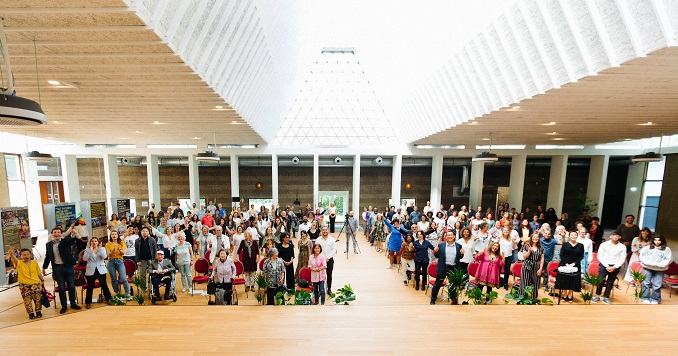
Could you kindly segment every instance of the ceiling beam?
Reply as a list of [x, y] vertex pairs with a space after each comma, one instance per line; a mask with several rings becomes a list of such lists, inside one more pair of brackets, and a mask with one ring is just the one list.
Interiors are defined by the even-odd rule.
[[37, 15], [46, 14], [88, 14], [111, 13], [134, 13], [134, 10], [127, 7], [4, 7], [0, 9], [0, 14], [6, 15], [7, 14], [33, 14]]
[[3, 29], [7, 32], [76, 32], [99, 31], [121, 32], [128, 31], [146, 31], [153, 30], [153, 28], [146, 25], [134, 25], [112, 26], [105, 25], [101, 26], [15, 26], [17, 27], [8, 26]]

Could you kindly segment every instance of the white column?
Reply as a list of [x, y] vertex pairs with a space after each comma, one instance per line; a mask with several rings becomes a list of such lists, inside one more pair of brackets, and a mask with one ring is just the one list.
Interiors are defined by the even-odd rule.
[[[436, 155], [432, 157], [432, 161], [431, 182], [430, 197], [431, 207], [437, 212], [441, 203], [442, 184], [443, 174], [443, 155]], [[394, 204], [396, 207], [400, 205]]]
[[647, 163], [637, 163], [629, 166], [627, 177], [627, 183], [625, 193], [622, 215], [619, 221], [624, 221], [625, 215], [632, 214], [638, 219], [641, 204], [643, 183]]
[[[154, 202], [157, 211], [163, 211], [163, 207], [161, 205], [161, 199], [159, 177], [158, 156], [148, 154], [146, 161], [148, 188], [149, 209]], [[190, 162], [189, 164], [189, 172], [190, 170]]]
[[525, 155], [512, 156], [509, 189], [509, 195], [508, 202], [510, 208], [516, 208], [516, 211], [522, 211], [522, 203], [523, 199], [527, 156]]
[[402, 179], [402, 155], [396, 155], [393, 160], [392, 179], [392, 191], [391, 195], [392, 205], [398, 207], [401, 205], [400, 198]]
[[[240, 197], [239, 188], [239, 158], [234, 154], [230, 154], [230, 163], [231, 185], [231, 197]], [[238, 203], [231, 203], [236, 207], [241, 205]]]
[[64, 193], [66, 202], [75, 202], [80, 201], [80, 188], [78, 172], [77, 167], [77, 159], [75, 155], [62, 155], [61, 158], [63, 182], [64, 184]]
[[106, 192], [106, 197], [109, 217], [114, 211], [114, 207], [112, 206], [111, 199], [120, 197], [120, 190], [118, 168], [117, 159], [116, 155], [105, 154], [103, 158], [105, 176]]
[[37, 231], [45, 228], [44, 221], [44, 217], [41, 196], [40, 186], [37, 168], [37, 162], [23, 158], [23, 165], [26, 190], [27, 206], [30, 219], [29, 220], [31, 231]]
[[314, 154], [313, 159], [313, 200], [312, 207], [314, 210], [317, 206], [318, 201], [319, 203], [319, 158], [318, 154]]
[[272, 173], [271, 179], [272, 199], [274, 204], [279, 204], [279, 182], [278, 177], [279, 179], [278, 166], [279, 168], [278, 158], [277, 154], [272, 154], [271, 157], [272, 164], [271, 175]]
[[568, 159], [567, 155], [552, 156], [548, 193], [546, 205], [549, 208], [554, 208], [558, 216], [562, 213], [563, 201]]
[[587, 189], [587, 195], [594, 204], [598, 204], [597, 209], [588, 213], [591, 215], [595, 215], [602, 217], [604, 199], [609, 162], [609, 155], [600, 155], [591, 157], [589, 175]]
[[190, 154], [188, 157], [189, 179], [189, 192], [191, 203], [195, 203], [197, 208], [200, 209], [200, 199], [199, 176], [199, 161], [196, 160], [196, 154]]
[[472, 162], [471, 171], [469, 193], [469, 204], [473, 206], [474, 208], [481, 204], [482, 200], [482, 191], [484, 175], [484, 162]]
[[361, 213], [360, 206], [359, 201], [360, 203], [360, 167], [361, 155], [357, 153], [354, 157], [353, 173], [352, 188], [352, 208], [357, 218]]

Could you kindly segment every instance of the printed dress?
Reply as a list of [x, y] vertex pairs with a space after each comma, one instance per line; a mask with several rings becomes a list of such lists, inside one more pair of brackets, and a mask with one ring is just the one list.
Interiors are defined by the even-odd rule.
[[[521, 277], [519, 293], [522, 295], [526, 286], [532, 286], [533, 299], [537, 298], [538, 294], [540, 279], [537, 273], [540, 267], [541, 258], [544, 253], [543, 247], [539, 247], [536, 251], [531, 251], [530, 255], [524, 260], [521, 272]], [[523, 251], [526, 251], [530, 249], [530, 245], [523, 245]]]

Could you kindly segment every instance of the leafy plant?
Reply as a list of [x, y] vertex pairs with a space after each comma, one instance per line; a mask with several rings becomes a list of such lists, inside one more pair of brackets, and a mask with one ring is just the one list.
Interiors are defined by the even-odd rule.
[[307, 291], [301, 290], [296, 290], [294, 294], [295, 300], [294, 304], [297, 305], [312, 305], [311, 297], [311, 293]]
[[264, 302], [264, 292], [268, 286], [268, 283], [263, 273], [260, 272], [256, 274], [255, 279], [255, 283], [257, 286], [257, 290], [255, 293], [255, 297], [258, 303], [262, 304], [263, 306]]
[[281, 291], [275, 294], [275, 305], [290, 305], [291, 303], [290, 304], [291, 299], [295, 292], [287, 290], [285, 291]]
[[589, 304], [593, 297], [593, 293], [590, 291], [581, 290], [580, 295], [582, 298], [585, 304]]
[[508, 294], [504, 296], [504, 303], [507, 304], [511, 301], [516, 301], [516, 305], [542, 305], [540, 304], [549, 305], [553, 305], [553, 301], [549, 298], [535, 299], [533, 297], [533, 286], [525, 286], [523, 294], [519, 294], [517, 290], [513, 290]]
[[450, 271], [446, 277], [448, 282], [447, 289], [448, 295], [452, 305], [459, 305], [459, 297], [468, 282], [468, 274], [463, 270], [459, 269], [455, 269]]
[[590, 291], [583, 290], [580, 295], [586, 304], [590, 304], [593, 297], [593, 291], [598, 284], [602, 283], [602, 279], [599, 275], [595, 274], [590, 274], [586, 273], [584, 276], [583, 281], [590, 286]]
[[119, 293], [121, 294], [117, 294], [109, 301], [109, 305], [119, 306], [123, 306], [126, 305], [129, 295], [124, 293]]
[[336, 291], [338, 293], [333, 293], [330, 295], [330, 299], [333, 299], [334, 303], [337, 304], [349, 305], [351, 301], [357, 300], [353, 290], [349, 284], [347, 284], [341, 288]]
[[135, 274], [132, 281], [133, 285], [137, 287], [137, 294], [143, 294], [141, 293], [140, 292], [141, 289], [142, 291], [145, 285], [145, 279], [138, 274]]
[[636, 302], [642, 298], [643, 292], [641, 287], [646, 278], [642, 270], [631, 270], [631, 275], [633, 279], [634, 285], [634, 297]]
[[475, 305], [484, 304], [490, 304], [499, 297], [498, 293], [494, 291], [487, 293], [483, 293], [481, 288], [474, 288], [466, 291], [466, 296], [470, 302], [471, 302]]
[[139, 304], [137, 305], [142, 305], [144, 304], [146, 299], [143, 293], [139, 293], [136, 295], [132, 297], [134, 298], [131, 298]]
[[588, 211], [590, 216], [592, 216], [597, 209], [598, 205], [598, 203], [593, 202], [593, 201], [585, 192], [581, 191], [580, 191], [576, 198], [577, 202], [577, 205], [580, 207], [581, 211], [586, 210]]

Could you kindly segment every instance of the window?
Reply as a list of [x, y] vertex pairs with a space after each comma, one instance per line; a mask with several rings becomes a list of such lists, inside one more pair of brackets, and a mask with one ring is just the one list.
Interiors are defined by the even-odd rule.
[[654, 231], [656, 227], [657, 214], [659, 206], [662, 190], [665, 165], [665, 160], [658, 162], [650, 162], [647, 166], [643, 188], [639, 221], [639, 226], [643, 227], [647, 227]]
[[25, 184], [23, 177], [23, 172], [21, 163], [21, 159], [19, 155], [5, 154], [5, 163], [7, 175], [10, 202], [10, 206], [19, 207], [27, 206], [27, 202]]

